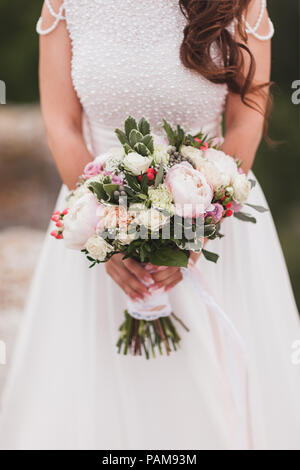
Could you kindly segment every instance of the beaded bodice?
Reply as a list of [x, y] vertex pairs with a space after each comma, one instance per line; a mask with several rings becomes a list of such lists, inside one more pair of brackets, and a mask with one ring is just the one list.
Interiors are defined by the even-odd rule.
[[[64, 0], [62, 8], [56, 15], [56, 22], [64, 18], [72, 41], [73, 56], [72, 61], [72, 78], [75, 89], [81, 102], [92, 132], [100, 127], [112, 130], [120, 126], [129, 113], [138, 118], [143, 115], [149, 119], [153, 132], [160, 134], [162, 118], [166, 118], [172, 125], [179, 123], [190, 131], [202, 128], [213, 134], [220, 134], [220, 125], [227, 93], [227, 85], [217, 85], [207, 80], [198, 73], [184, 67], [180, 60], [179, 51], [186, 20], [180, 9], [178, 0]], [[47, 1], [48, 8], [52, 2]]]

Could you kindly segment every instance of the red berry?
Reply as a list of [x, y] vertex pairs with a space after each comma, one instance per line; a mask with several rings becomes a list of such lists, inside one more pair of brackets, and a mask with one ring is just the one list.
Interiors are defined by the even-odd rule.
[[51, 218], [51, 220], [54, 222], [58, 222], [56, 221], [60, 220], [60, 216], [58, 215], [53, 215]]
[[233, 211], [231, 210], [227, 210], [226, 215], [226, 217], [229, 217], [233, 215]]
[[61, 233], [57, 235], [56, 239], [63, 239], [63, 234]]
[[53, 214], [53, 216], [60, 215], [60, 211], [54, 211], [56, 212], [53, 212], [52, 216]]
[[62, 211], [63, 216], [64, 215], [67, 215], [69, 211], [69, 210], [67, 207], [66, 209]]
[[139, 181], [140, 183], [142, 179], [142, 175], [138, 175], [138, 177], [137, 177]]
[[155, 177], [153, 173], [148, 173], [147, 176], [148, 176], [148, 180], [150, 181], [154, 180]]
[[51, 232], [50, 235], [56, 238], [57, 238], [58, 234], [58, 231], [55, 230]]
[[226, 206], [227, 209], [230, 209], [232, 205], [232, 202], [229, 202]]
[[225, 200], [227, 196], [225, 194], [221, 199], [223, 202]]
[[154, 173], [155, 169], [154, 171], [154, 168], [150, 167], [147, 171], [147, 173]]

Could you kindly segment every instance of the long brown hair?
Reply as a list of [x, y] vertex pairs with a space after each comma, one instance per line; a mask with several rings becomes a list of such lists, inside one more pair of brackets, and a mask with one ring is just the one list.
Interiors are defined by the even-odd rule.
[[[184, 31], [184, 36], [180, 51], [180, 57], [182, 62], [187, 68], [194, 69], [209, 80], [217, 84], [227, 84], [229, 91], [240, 95], [243, 103], [264, 115], [264, 134], [267, 138], [268, 120], [271, 107], [271, 98], [269, 92], [270, 83], [254, 83], [254, 78], [256, 66], [254, 57], [247, 45], [247, 35], [243, 19], [251, 0], [178, 0], [181, 10], [187, 21]], [[221, 66], [211, 56], [211, 47], [215, 42], [220, 52], [222, 60]], [[237, 32], [245, 43], [237, 42], [228, 29], [235, 19]], [[266, 106], [260, 106], [253, 97], [255, 95], [264, 95]], [[246, 74], [243, 50], [248, 54], [250, 64]]]

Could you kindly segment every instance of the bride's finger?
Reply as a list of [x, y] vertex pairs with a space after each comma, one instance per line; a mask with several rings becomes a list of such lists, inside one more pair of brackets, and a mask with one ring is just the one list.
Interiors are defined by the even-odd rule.
[[166, 267], [166, 269], [164, 270], [153, 273], [153, 278], [156, 283], [160, 283], [165, 281], [175, 274], [175, 273], [180, 272], [180, 268], [176, 267]]
[[139, 279], [140, 279], [149, 284], [153, 284], [154, 283], [152, 275], [139, 263], [133, 260], [133, 259], [127, 258], [129, 259], [124, 260], [124, 264], [128, 270], [132, 273]]

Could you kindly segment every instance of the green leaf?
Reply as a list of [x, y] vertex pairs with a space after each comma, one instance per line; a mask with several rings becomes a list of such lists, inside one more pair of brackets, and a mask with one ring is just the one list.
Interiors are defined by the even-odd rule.
[[215, 264], [218, 261], [219, 257], [219, 255], [215, 253], [208, 251], [204, 249], [203, 248], [202, 253], [207, 260], [210, 261], [214, 262]]
[[147, 174], [144, 174], [141, 181], [141, 187], [143, 192], [147, 195], [148, 195], [148, 178]]
[[175, 137], [174, 132], [172, 128], [168, 122], [164, 119], [163, 120], [163, 127], [167, 135], [170, 145], [175, 145]]
[[128, 140], [126, 134], [122, 131], [119, 129], [115, 129], [115, 132], [121, 144], [123, 145], [127, 143], [128, 145]]
[[216, 225], [214, 224], [208, 224], [210, 225], [205, 225], [204, 228], [204, 235], [205, 237], [209, 237], [215, 234], [216, 230]]
[[185, 135], [183, 130], [180, 125], [177, 125], [177, 129], [176, 144], [177, 149], [179, 149], [183, 143]]
[[124, 148], [126, 154], [127, 154], [133, 151], [130, 145], [126, 143], [123, 145], [123, 149]]
[[126, 179], [130, 187], [135, 191], [141, 192], [140, 191], [140, 185], [139, 185], [135, 176], [131, 175], [128, 173], [126, 173]]
[[125, 124], [125, 132], [128, 139], [129, 139], [129, 136], [132, 129], [134, 129], [138, 130], [138, 127], [135, 119], [131, 116], [130, 116], [126, 119]]
[[150, 155], [150, 151], [149, 150], [144, 143], [140, 142], [139, 142], [134, 145], [134, 150], [138, 153], [143, 156], [148, 156]]
[[156, 188], [161, 184], [163, 180], [164, 170], [163, 164], [161, 163], [155, 179], [155, 182], [154, 187]]
[[133, 147], [134, 147], [136, 143], [141, 142], [143, 139], [143, 134], [137, 130], [136, 129], [132, 129], [129, 136], [129, 142], [132, 148]]
[[88, 189], [94, 193], [99, 201], [100, 203], [102, 199], [106, 200], [107, 198], [107, 196], [102, 184], [98, 182], [93, 182], [88, 185]]
[[142, 141], [149, 150], [151, 154], [154, 152], [154, 144], [153, 137], [149, 134], [148, 134], [143, 137]]
[[175, 249], [171, 247], [163, 247], [157, 250], [153, 250], [149, 255], [150, 262], [154, 265], [161, 266], [168, 266], [187, 267], [189, 258], [189, 252], [187, 251]]
[[252, 208], [261, 213], [269, 212], [268, 211], [268, 209], [262, 206], [250, 204], [251, 203], [246, 203], [244, 204]]
[[251, 189], [255, 187], [256, 185], [256, 180], [250, 179], [247, 180], [251, 183]]
[[150, 134], [150, 125], [148, 121], [143, 117], [142, 118], [139, 122], [138, 126], [138, 130], [145, 136], [148, 134]]
[[257, 222], [255, 218], [249, 214], [239, 211], [234, 213], [234, 217], [242, 221], [248, 222], [255, 223]]
[[108, 196], [111, 199], [115, 190], [116, 192], [119, 188], [119, 185], [115, 184], [105, 184], [104, 183], [103, 188], [105, 192]]

